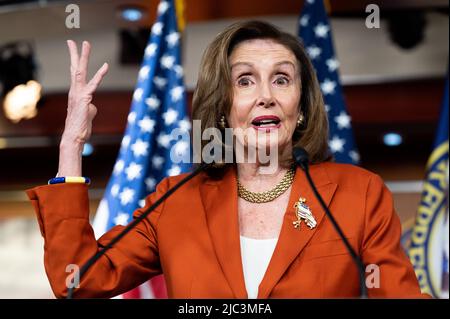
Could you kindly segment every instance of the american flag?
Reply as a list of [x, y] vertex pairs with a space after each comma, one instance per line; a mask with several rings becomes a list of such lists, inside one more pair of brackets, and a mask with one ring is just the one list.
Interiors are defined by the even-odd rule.
[[358, 164], [360, 156], [355, 144], [351, 124], [351, 118], [346, 110], [346, 107], [338, 73], [339, 62], [336, 58], [334, 51], [331, 30], [324, 4], [322, 0], [305, 0], [299, 21], [299, 35], [315, 68], [328, 115], [330, 131], [329, 132], [329, 147], [335, 158], [336, 162]]
[[[151, 29], [151, 35], [143, 59], [139, 73], [125, 132], [113, 171], [97, 211], [93, 226], [97, 238], [114, 225], [126, 225], [131, 221], [134, 210], [144, 205], [144, 200], [147, 195], [155, 190], [156, 185], [163, 177], [176, 175], [190, 170], [190, 165], [186, 163], [177, 164], [171, 161], [170, 153], [172, 148], [178, 154], [189, 151], [189, 144], [184, 140], [178, 140], [170, 134], [175, 128], [188, 133], [190, 129], [190, 121], [187, 114], [186, 97], [181, 63], [180, 36], [174, 0], [165, 0], [159, 2], [157, 19]], [[124, 296], [139, 298], [162, 298], [167, 296], [164, 283], [162, 277], [157, 277], [146, 283], [142, 284], [138, 289]]]

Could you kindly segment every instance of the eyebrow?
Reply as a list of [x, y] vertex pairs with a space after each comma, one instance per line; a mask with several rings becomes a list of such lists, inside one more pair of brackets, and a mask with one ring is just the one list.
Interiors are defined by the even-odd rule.
[[[237, 66], [242, 65], [251, 67], [255, 66], [252, 63], [248, 62], [237, 62], [231, 65], [231, 69], [232, 69]], [[281, 61], [276, 63], [275, 66], [288, 65], [292, 66], [294, 69], [294, 70], [296, 69], [295, 64], [290, 61], [286, 61]]]

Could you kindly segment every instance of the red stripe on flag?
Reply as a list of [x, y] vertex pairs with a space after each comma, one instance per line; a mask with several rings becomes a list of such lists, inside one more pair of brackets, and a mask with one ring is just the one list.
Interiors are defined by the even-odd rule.
[[149, 281], [149, 283], [151, 288], [156, 299], [166, 299], [168, 298], [166, 285], [165, 282], [164, 277], [163, 275], [159, 275], [154, 277]]
[[[152, 292], [155, 299], [166, 299], [168, 298], [167, 294], [167, 290], [165, 282], [163, 275], [159, 275], [154, 277], [145, 283]], [[144, 298], [146, 294], [141, 291], [142, 287], [137, 287], [123, 294], [122, 297], [125, 299], [140, 299]]]

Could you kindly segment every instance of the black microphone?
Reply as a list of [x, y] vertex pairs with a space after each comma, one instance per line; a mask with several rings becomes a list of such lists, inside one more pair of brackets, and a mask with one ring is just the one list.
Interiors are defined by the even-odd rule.
[[293, 150], [293, 157], [297, 165], [301, 167], [304, 171], [306, 175], [308, 181], [316, 197], [332, 224], [335, 229], [344, 243], [348, 251], [357, 267], [359, 272], [360, 282], [360, 297], [363, 299], [367, 298], [367, 289], [365, 283], [365, 269], [364, 265], [362, 261], [355, 251], [351, 246], [347, 239], [344, 235], [342, 230], [334, 218], [321, 196], [317, 190], [315, 185], [310, 175], [309, 170], [309, 160], [308, 153], [303, 148], [299, 147], [295, 147]]
[[[163, 202], [179, 188], [210, 165], [202, 162], [195, 170], [184, 178], [157, 200], [138, 217], [129, 224], [101, 250], [99, 251], [84, 264], [81, 268], [79, 272], [78, 278], [80, 283], [83, 276], [90, 267], [111, 248], [120, 240], [140, 222], [144, 219], [157, 207]], [[69, 287], [68, 290], [66, 299], [72, 299], [74, 287]]]

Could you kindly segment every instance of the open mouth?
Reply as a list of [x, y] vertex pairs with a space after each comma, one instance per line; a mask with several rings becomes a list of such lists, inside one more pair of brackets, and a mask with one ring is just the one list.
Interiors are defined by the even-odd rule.
[[280, 127], [280, 123], [281, 121], [279, 117], [269, 115], [271, 116], [260, 116], [253, 119], [252, 122], [253, 127], [257, 129], [269, 129], [276, 128]]

